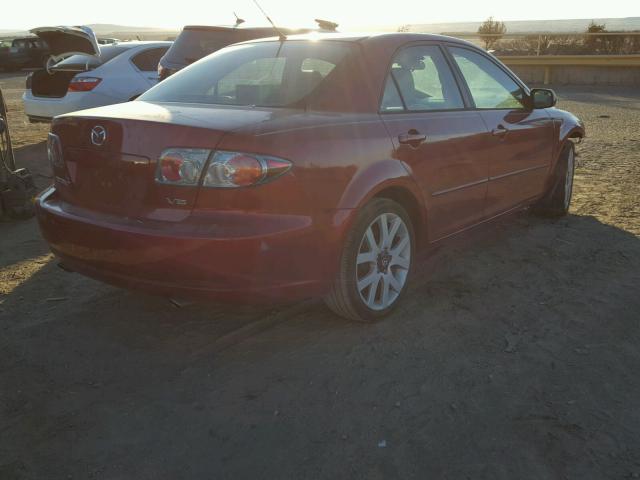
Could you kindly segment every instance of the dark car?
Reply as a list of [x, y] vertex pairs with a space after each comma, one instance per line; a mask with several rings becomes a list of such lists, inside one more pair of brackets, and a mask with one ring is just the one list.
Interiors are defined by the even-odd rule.
[[550, 89], [530, 89], [493, 56], [465, 41], [437, 35], [397, 33], [364, 36], [328, 35], [254, 41], [227, 47], [162, 82], [132, 102], [55, 117], [47, 145], [55, 183], [37, 199], [38, 222], [46, 240], [65, 268], [111, 283], [174, 297], [203, 297], [240, 302], [297, 299], [321, 295], [332, 310], [347, 318], [370, 322], [390, 312], [398, 303], [416, 266], [416, 253], [451, 236], [511, 212], [530, 207], [547, 215], [566, 215], [570, 205], [574, 167], [573, 138], [585, 135], [582, 123], [570, 113], [554, 108], [556, 97]]
[[[232, 44], [260, 38], [273, 37], [283, 33], [287, 35], [308, 33], [314, 30], [309, 28], [292, 29], [288, 28], [256, 27], [236, 26], [232, 27], [222, 26], [186, 26], [178, 36], [170, 49], [161, 59], [158, 66], [158, 72], [160, 82], [177, 71], [206, 56], [222, 48]], [[335, 32], [337, 24], [324, 20], [316, 20], [320, 31], [327, 32]]]
[[43, 66], [49, 56], [49, 49], [46, 43], [37, 37], [25, 37], [13, 39], [10, 47], [0, 47], [0, 70], [6, 70], [11, 71], [26, 68], [38, 68]]

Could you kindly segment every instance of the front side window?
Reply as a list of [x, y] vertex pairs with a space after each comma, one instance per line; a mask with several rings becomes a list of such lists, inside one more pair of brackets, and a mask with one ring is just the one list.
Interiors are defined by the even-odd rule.
[[[410, 111], [462, 109], [464, 105], [461, 95], [452, 73], [439, 47], [433, 46], [413, 46], [402, 49], [394, 58], [385, 87], [381, 109], [387, 112], [400, 110], [403, 106]], [[401, 104], [397, 103], [400, 97]]]
[[140, 97], [143, 101], [162, 102], [182, 102], [224, 105], [275, 107], [293, 107], [308, 96], [322, 83], [329, 78], [335, 69], [356, 46], [346, 42], [332, 41], [321, 42], [301, 41], [276, 42], [269, 41], [228, 47], [221, 50], [170, 77]]
[[482, 55], [464, 48], [450, 47], [451, 52], [464, 77], [477, 109], [521, 109], [525, 107], [525, 94], [521, 87], [505, 72], [489, 59]]

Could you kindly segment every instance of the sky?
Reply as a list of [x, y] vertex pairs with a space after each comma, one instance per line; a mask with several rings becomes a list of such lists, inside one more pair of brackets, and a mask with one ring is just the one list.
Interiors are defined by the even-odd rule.
[[[286, 26], [307, 26], [312, 24], [314, 18], [326, 18], [339, 23], [343, 29], [412, 23], [434, 23], [464, 21], [479, 21], [491, 16], [501, 20], [532, 20], [621, 17], [640, 16], [640, 0], [537, 0], [527, 3], [515, 0], [451, 0], [447, 1], [411, 0], [378, 1], [364, 0], [320, 0], [316, 2], [300, 0], [257, 0], [276, 23]], [[189, 0], [172, 1], [114, 0], [94, 2], [83, 2], [64, 0], [30, 0], [26, 1], [8, 1], [0, 16], [0, 29], [26, 29], [47, 25], [72, 25], [100, 23], [177, 29], [187, 24], [202, 24], [209, 25], [234, 23], [233, 11], [249, 22], [264, 24], [264, 19], [252, 0], [217, 1]]]

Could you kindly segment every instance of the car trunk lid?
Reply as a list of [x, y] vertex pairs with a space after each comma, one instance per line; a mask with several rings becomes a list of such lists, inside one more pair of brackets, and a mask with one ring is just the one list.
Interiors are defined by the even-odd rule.
[[99, 57], [100, 51], [96, 37], [91, 28], [84, 26], [58, 26], [54, 27], [41, 27], [30, 30], [30, 32], [36, 35], [47, 43], [49, 47], [51, 55], [58, 59], [76, 54], [84, 54]]
[[187, 216], [195, 203], [198, 187], [167, 185], [155, 182], [157, 161], [164, 149], [177, 147], [209, 149], [214, 150], [225, 133], [240, 127], [263, 121], [271, 116], [269, 112], [249, 109], [185, 105], [162, 105], [136, 101], [124, 104], [99, 108], [59, 117], [54, 121], [52, 131], [60, 138], [63, 161], [62, 166], [54, 168], [58, 190], [65, 201], [93, 210], [136, 218], [160, 219], [177, 221]]

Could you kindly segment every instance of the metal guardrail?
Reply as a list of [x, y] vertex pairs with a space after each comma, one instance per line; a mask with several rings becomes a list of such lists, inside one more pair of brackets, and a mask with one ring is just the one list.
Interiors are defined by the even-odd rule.
[[[555, 55], [541, 54], [541, 45], [549, 39], [558, 38], [572, 38], [585, 39], [591, 37], [598, 39], [604, 37], [640, 37], [640, 31], [635, 32], [608, 32], [594, 33], [545, 32], [490, 34], [470, 33], [442, 33], [446, 35], [464, 39], [482, 40], [488, 38], [495, 38], [501, 40], [529, 38], [533, 40], [537, 39], [538, 44], [535, 54], [525, 55], [518, 55], [498, 54], [497, 57], [508, 66], [535, 66], [544, 68], [544, 85], [550, 84], [552, 67], [567, 66], [617, 67], [640, 68], [640, 54], [561, 54]], [[639, 41], [634, 38], [634, 43]]]
[[499, 34], [483, 34], [475, 32], [465, 33], [443, 33], [443, 35], [453, 36], [459, 38], [497, 37], [504, 38], [533, 37], [541, 36], [542, 37], [587, 37], [592, 36], [596, 37], [605, 36], [640, 36], [640, 31], [634, 31], [632, 32], [606, 32], [596, 33], [586, 32], [582, 33], [574, 32], [547, 32], [533, 32], [529, 33], [523, 32]]
[[[549, 42], [553, 43], [553, 39], [579, 39], [583, 40], [588, 39], [598, 40], [608, 42], [605, 38], [616, 37], [631, 38], [636, 50], [639, 48], [640, 40], [640, 31], [632, 31], [628, 32], [592, 32], [578, 33], [574, 32], [570, 33], [555, 32], [543, 33], [545, 32], [490, 34], [473, 33], [469, 32], [465, 33], [443, 33], [446, 35], [463, 39], [485, 41], [488, 39], [496, 39], [496, 44], [503, 40], [514, 39], [529, 39], [535, 41], [537, 40], [536, 56], [544, 55], [542, 48], [543, 44]], [[640, 52], [632, 51], [626, 54], [635, 54]], [[607, 55], [610, 53], [605, 53], [602, 55]]]
[[501, 61], [509, 67], [516, 66], [540, 66], [544, 67], [544, 85], [549, 84], [551, 79], [551, 70], [553, 66], [584, 66], [607, 67], [633, 67], [640, 68], [640, 55], [550, 55], [532, 56], [533, 55], [515, 56], [504, 55], [499, 57]]

